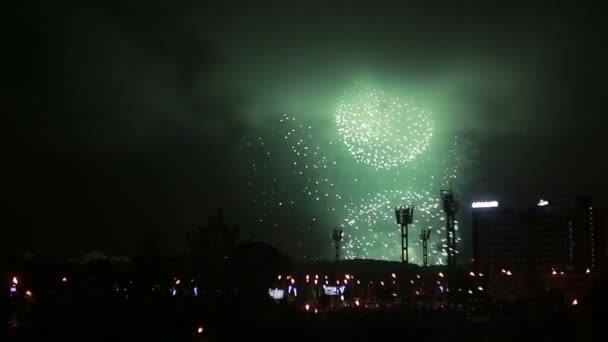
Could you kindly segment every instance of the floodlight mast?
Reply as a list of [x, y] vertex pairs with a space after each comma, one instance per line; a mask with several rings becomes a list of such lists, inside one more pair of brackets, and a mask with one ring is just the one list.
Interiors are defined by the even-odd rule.
[[456, 262], [456, 241], [455, 218], [455, 213], [457, 212], [459, 203], [454, 199], [454, 195], [452, 190], [441, 190], [440, 194], [443, 204], [443, 209], [446, 215], [446, 231], [447, 237], [446, 241], [447, 249], [446, 247], [448, 269], [453, 272]]
[[408, 225], [413, 223], [413, 216], [414, 206], [401, 206], [395, 208], [396, 221], [401, 227], [401, 277], [400, 282], [402, 301], [405, 297], [405, 286], [408, 282], [407, 278], [409, 265], [409, 252], [408, 248], [409, 244], [408, 237]]
[[423, 229], [421, 233], [420, 238], [422, 240], [423, 256], [423, 266], [428, 266], [428, 247], [427, 243], [430, 238], [431, 229], [429, 228], [425, 228], [427, 229]]
[[334, 229], [332, 234], [332, 238], [334, 242], [335, 250], [335, 263], [338, 264], [340, 260], [340, 247], [343, 235], [343, 230], [341, 229]]

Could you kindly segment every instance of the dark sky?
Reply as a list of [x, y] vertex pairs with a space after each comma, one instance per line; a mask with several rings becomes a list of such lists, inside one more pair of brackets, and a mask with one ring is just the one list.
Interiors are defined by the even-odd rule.
[[243, 166], [241, 140], [286, 110], [296, 109], [313, 122], [327, 123], [331, 99], [361, 75], [408, 90], [443, 116], [438, 125], [442, 131], [456, 131], [470, 138], [478, 150], [476, 179], [468, 188], [467, 198], [588, 194], [605, 207], [608, 203], [600, 197], [607, 186], [605, 90], [607, 52], [602, 19], [597, 10], [572, 3], [569, 7], [513, 7], [497, 8], [461, 3], [452, 6], [359, 4], [348, 0], [329, 5], [242, 2], [211, 8], [203, 1], [133, 1], [91, 1], [76, 6], [55, 2], [34, 3], [5, 12], [3, 90], [3, 182], [4, 214], [0, 249], [9, 253], [26, 250], [63, 255], [95, 250], [118, 254], [135, 254], [147, 236], [162, 234], [168, 252], [184, 250], [184, 230], [204, 222], [210, 209], [223, 206], [231, 220], [240, 222], [246, 234], [257, 234], [244, 212], [252, 210], [243, 183], [248, 171]]

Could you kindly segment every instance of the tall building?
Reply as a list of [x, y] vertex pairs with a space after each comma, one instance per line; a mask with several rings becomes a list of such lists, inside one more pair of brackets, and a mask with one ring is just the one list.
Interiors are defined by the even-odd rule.
[[601, 245], [595, 210], [587, 198], [562, 198], [560, 199], [531, 201], [528, 205], [514, 206], [496, 202], [476, 202], [473, 206], [473, 256], [475, 264], [479, 271], [486, 272], [495, 283], [505, 284], [504, 280], [507, 274], [511, 288], [506, 290], [526, 296], [544, 286], [543, 277], [554, 272], [561, 274], [581, 274], [599, 267]]
[[496, 202], [494, 206], [484, 205], [473, 208], [473, 257], [478, 268], [482, 269], [531, 266], [538, 271], [557, 269], [572, 271], [581, 271], [599, 266], [601, 244], [593, 207], [586, 198], [569, 198], [554, 200], [540, 200], [530, 205], [518, 207], [506, 205]]

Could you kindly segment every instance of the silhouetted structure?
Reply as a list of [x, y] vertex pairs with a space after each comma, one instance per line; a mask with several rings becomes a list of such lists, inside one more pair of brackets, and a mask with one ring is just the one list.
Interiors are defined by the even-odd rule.
[[453, 271], [456, 264], [456, 239], [455, 218], [455, 214], [458, 209], [458, 201], [455, 201], [454, 196], [452, 190], [441, 190], [440, 194], [443, 204], [443, 209], [446, 214], [446, 240], [447, 264], [450, 271]]
[[[503, 278], [507, 271], [512, 274], [509, 288], [503, 291], [506, 296], [508, 291], [513, 295], [528, 297], [545, 291], [555, 284], [556, 277], [569, 278], [558, 286], [566, 288], [568, 282], [578, 281], [575, 276], [593, 272], [599, 268], [600, 244], [594, 209], [588, 199], [580, 197], [549, 200], [531, 201], [529, 205], [518, 207], [501, 204], [497, 207], [473, 208], [473, 256], [477, 269], [491, 277], [494, 284], [505, 284], [494, 280]], [[494, 293], [500, 289], [494, 286]]]
[[431, 229], [425, 228], [423, 228], [420, 237], [421, 241], [422, 239], [423, 257], [423, 266], [428, 266], [428, 248], [427, 243], [430, 237]]

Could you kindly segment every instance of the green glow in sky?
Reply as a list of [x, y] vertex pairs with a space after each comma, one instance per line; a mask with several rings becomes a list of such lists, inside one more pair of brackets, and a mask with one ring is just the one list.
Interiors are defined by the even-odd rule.
[[[394, 217], [394, 207], [400, 205], [415, 205], [414, 223], [410, 227], [410, 260], [414, 263], [421, 262], [420, 242], [417, 238], [422, 228], [431, 228], [433, 232], [429, 241], [429, 263], [440, 264], [444, 262], [445, 222], [439, 202], [439, 190], [456, 184], [460, 165], [460, 146], [454, 138], [447, 144], [436, 143], [433, 139], [430, 114], [405, 97], [367, 84], [358, 83], [345, 92], [334, 108], [333, 134], [327, 132], [329, 127], [319, 128], [304, 120], [296, 113], [286, 113], [255, 137], [247, 137], [243, 143], [252, 156], [251, 177], [248, 183], [253, 195], [253, 205], [259, 225], [281, 241], [293, 241], [290, 254], [314, 250], [307, 245], [317, 241], [330, 249], [329, 234], [333, 228], [340, 227], [344, 230], [343, 254], [345, 258], [360, 258], [398, 260], [401, 256], [399, 230]], [[318, 256], [304, 254], [303, 257], [313, 259]]]

